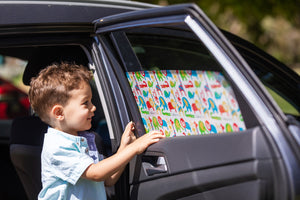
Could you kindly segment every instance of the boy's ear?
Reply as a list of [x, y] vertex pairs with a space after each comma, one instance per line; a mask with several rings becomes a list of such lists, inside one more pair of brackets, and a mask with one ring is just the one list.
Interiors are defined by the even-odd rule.
[[64, 119], [63, 111], [63, 107], [60, 105], [55, 105], [52, 107], [51, 114], [52, 115], [57, 119], [60, 120]]

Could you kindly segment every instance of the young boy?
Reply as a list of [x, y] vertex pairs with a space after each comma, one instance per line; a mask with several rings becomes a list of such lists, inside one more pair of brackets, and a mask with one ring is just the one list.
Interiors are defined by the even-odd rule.
[[92, 78], [92, 74], [85, 67], [72, 64], [62, 63], [51, 65], [41, 71], [37, 77], [32, 79], [29, 94], [30, 102], [34, 110], [45, 123], [49, 124], [48, 132], [45, 135], [42, 153], [42, 181], [43, 187], [39, 195], [39, 199], [80, 199], [84, 200], [91, 199], [106, 199], [104, 184], [108, 186], [115, 184], [127, 164], [134, 156], [143, 152], [150, 145], [157, 142], [164, 137], [160, 132], [151, 132], [137, 139], [133, 133], [134, 125], [131, 121], [126, 127], [122, 137], [120, 146], [117, 152], [112, 156], [100, 161], [95, 145], [93, 134], [85, 131], [91, 129], [91, 120], [94, 115], [96, 108], [91, 101], [92, 97], [92, 93], [89, 82]]

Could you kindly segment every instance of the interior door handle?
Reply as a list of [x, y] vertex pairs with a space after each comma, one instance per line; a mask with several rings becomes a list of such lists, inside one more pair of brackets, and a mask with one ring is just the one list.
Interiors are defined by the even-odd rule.
[[167, 164], [166, 166], [165, 158], [161, 156], [143, 156], [142, 159], [142, 165], [145, 172], [147, 176], [151, 176], [156, 174], [165, 173], [167, 172]]

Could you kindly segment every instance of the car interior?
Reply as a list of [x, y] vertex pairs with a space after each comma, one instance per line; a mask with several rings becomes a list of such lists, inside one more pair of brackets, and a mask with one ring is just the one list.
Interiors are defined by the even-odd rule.
[[[12, 178], [16, 173], [12, 171], [10, 174], [3, 174], [10, 184], [15, 184], [21, 181], [28, 199], [35, 199], [41, 189], [41, 171], [40, 158], [44, 134], [47, 130], [48, 125], [41, 121], [31, 110], [31, 114], [26, 114], [7, 121], [5, 127], [8, 133], [2, 133], [0, 134], [9, 136], [9, 149], [10, 159], [7, 155], [4, 163], [10, 163], [11, 158], [12, 166], [1, 165], [1, 170], [3, 173], [12, 169], [15, 168], [15, 169], [20, 179], [18, 182], [18, 178], [12, 179]], [[70, 62], [87, 66], [89, 63], [86, 55], [80, 46], [71, 45], [61, 46], [46, 46], [24, 47], [0, 49], [0, 54], [6, 56], [17, 58], [27, 61], [23, 76], [23, 83], [28, 86], [32, 77], [36, 76], [41, 69], [52, 63], [66, 62]], [[96, 87], [93, 79], [90, 84], [92, 89], [93, 95], [92, 103], [97, 107], [97, 109], [92, 121], [92, 126], [91, 130], [95, 132], [98, 151], [106, 157], [111, 154], [111, 147], [108, 130], [106, 122]], [[15, 193], [20, 197], [24, 198], [22, 189], [20, 187], [21, 193]], [[1, 146], [7, 148], [6, 152], [8, 153], [8, 149], [7, 144]], [[9, 187], [12, 185], [9, 184], [2, 187]], [[5, 197], [5, 193], [1, 195]]]
[[[139, 96], [153, 95], [153, 91], [147, 91], [142, 89], [144, 81], [152, 83], [159, 82], [160, 86], [174, 84], [174, 79], [168, 79], [166, 75], [160, 80], [156, 80], [153, 72], [180, 77], [182, 82], [184, 76], [191, 78], [193, 73], [198, 77], [212, 78], [205, 83], [224, 83], [223, 90], [216, 90], [219, 95], [211, 94], [213, 101], [217, 101], [221, 94], [225, 95], [232, 94], [239, 110], [236, 128], [232, 126], [224, 131], [217, 131], [210, 135], [212, 126], [204, 123], [203, 136], [193, 135], [193, 130], [199, 130], [199, 123], [193, 127], [187, 117], [177, 121], [178, 131], [175, 127], [168, 129], [172, 125], [164, 122], [171, 118], [167, 113], [156, 116], [157, 126], [162, 128], [169, 138], [152, 147], [139, 159], [131, 163], [135, 168], [128, 179], [131, 186], [130, 194], [133, 199], [149, 199], [153, 198], [172, 199], [188, 196], [192, 199], [203, 199], [211, 197], [245, 199], [272, 199], [281, 195], [276, 193], [283, 179], [282, 159], [276, 150], [276, 146], [262, 127], [258, 118], [246, 99], [223, 69], [201, 43], [195, 43], [188, 34], [183, 37], [181, 31], [173, 30], [175, 36], [170, 43], [170, 37], [159, 29], [148, 29], [146, 34], [141, 34], [144, 30], [135, 31], [129, 31], [124, 41], [124, 34], [111, 34], [110, 37], [115, 37], [114, 47], [120, 51], [116, 54], [121, 64], [112, 61], [115, 71], [123, 70], [124, 76], [120, 73], [117, 77], [123, 93], [133, 95], [126, 95], [126, 100], [132, 120], [143, 127], [139, 133], [141, 135], [149, 131], [154, 119], [152, 114], [158, 110], [150, 107], [154, 104], [139, 101]], [[7, 132], [2, 134], [10, 137], [10, 143], [1, 145], [2, 153], [7, 155], [0, 157], [5, 159], [0, 168], [8, 184], [0, 186], [8, 190], [13, 187], [20, 191], [25, 190], [28, 199], [35, 199], [41, 188], [40, 175], [40, 156], [44, 132], [47, 127], [33, 112], [30, 116], [17, 117], [5, 124]], [[89, 60], [82, 47], [75, 45], [36, 45], [0, 48], [0, 55], [5, 55], [28, 61], [23, 76], [24, 85], [29, 85], [31, 78], [37, 75], [40, 69], [54, 62], [68, 61], [89, 66]], [[97, 133], [98, 151], [108, 157], [112, 151], [109, 135], [103, 110], [95, 83], [91, 82], [93, 94], [93, 102], [97, 109], [92, 122], [92, 130]], [[202, 89], [196, 90], [191, 87], [187, 90], [185, 95], [187, 99], [184, 110], [189, 111], [199, 109], [195, 101], [187, 103], [198, 92], [210, 92], [202, 85]], [[162, 90], [158, 99], [157, 105], [166, 109], [175, 108], [176, 104], [160, 101], [159, 97], [167, 96], [172, 94], [170, 90]], [[165, 157], [165, 171], [149, 169], [157, 164], [158, 157]], [[165, 132], [176, 129], [176, 135], [189, 135], [186, 137], [172, 137], [174, 134]], [[212, 124], [222, 116], [216, 115], [208, 124]], [[147, 113], [140, 112], [146, 107], [152, 109]], [[188, 79], [181, 83], [189, 87]], [[228, 113], [229, 119], [228, 123], [234, 116]], [[137, 88], [138, 85], [141, 93], [135, 93]], [[21, 197], [24, 192], [14, 194]], [[177, 182], [184, 183], [184, 187], [177, 184]], [[108, 188], [108, 195], [113, 195]], [[126, 61], [125, 57], [133, 60]], [[245, 192], [250, 195], [244, 197]]]

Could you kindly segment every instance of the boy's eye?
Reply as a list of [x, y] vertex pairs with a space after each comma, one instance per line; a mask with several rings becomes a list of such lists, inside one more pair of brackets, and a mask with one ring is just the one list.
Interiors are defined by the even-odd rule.
[[82, 104], [84, 105], [88, 105], [88, 103], [90, 102], [86, 101]]

